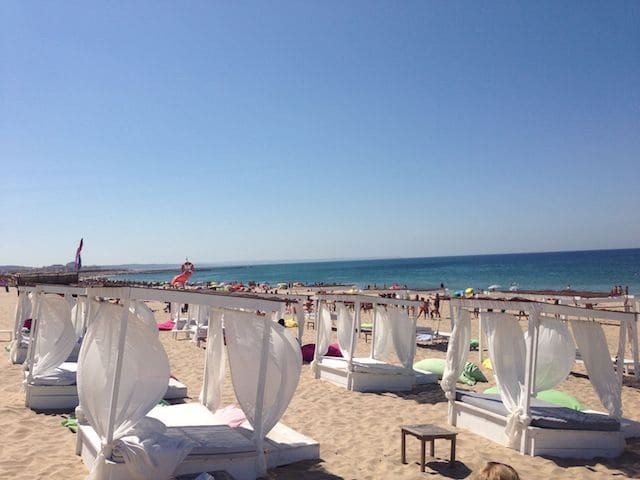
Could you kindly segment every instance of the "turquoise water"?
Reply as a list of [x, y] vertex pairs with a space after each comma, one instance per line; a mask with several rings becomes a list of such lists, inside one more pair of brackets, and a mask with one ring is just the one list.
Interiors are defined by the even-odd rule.
[[[612, 250], [464, 256], [419, 258], [316, 262], [216, 267], [196, 270], [189, 283], [208, 282], [264, 282], [274, 286], [280, 282], [302, 282], [306, 284], [327, 283], [333, 284], [356, 285], [362, 288], [368, 285], [380, 287], [397, 284], [411, 288], [438, 288], [441, 283], [453, 290], [469, 287], [485, 289], [490, 285], [501, 285], [505, 290], [514, 283], [521, 289], [563, 289], [568, 285], [575, 290], [583, 290], [609, 292], [614, 285], [628, 286], [631, 294], [640, 294], [640, 249]], [[151, 282], [168, 282], [178, 270], [126, 274], [110, 277], [114, 279]]]

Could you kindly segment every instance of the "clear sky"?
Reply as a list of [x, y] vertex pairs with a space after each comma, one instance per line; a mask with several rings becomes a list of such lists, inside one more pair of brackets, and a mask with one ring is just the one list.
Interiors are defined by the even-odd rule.
[[0, 264], [42, 265], [72, 261], [78, 241], [84, 236], [83, 264], [180, 263], [187, 255], [194, 263], [265, 260], [394, 257], [636, 247], [640, 245], [640, 1], [459, 2], [409, 1], [222, 2], [218, 1], [52, 2], [0, 1]]

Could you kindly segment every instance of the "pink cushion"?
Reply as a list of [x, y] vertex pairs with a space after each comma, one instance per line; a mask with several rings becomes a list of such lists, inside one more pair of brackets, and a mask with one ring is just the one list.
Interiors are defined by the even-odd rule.
[[175, 322], [171, 321], [172, 320], [168, 320], [160, 324], [159, 322], [157, 325], [159, 330], [168, 331], [172, 330], [175, 326]]
[[[315, 344], [306, 344], [301, 347], [303, 359], [304, 362], [309, 362], [313, 361], [315, 350]], [[341, 357], [343, 356], [337, 342], [335, 342], [331, 344], [330, 343], [326, 356]]]

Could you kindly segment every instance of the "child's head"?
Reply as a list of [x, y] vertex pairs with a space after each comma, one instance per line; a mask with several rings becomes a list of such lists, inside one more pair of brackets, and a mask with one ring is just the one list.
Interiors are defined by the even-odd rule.
[[502, 463], [494, 462], [487, 462], [487, 464], [481, 469], [474, 473], [472, 480], [520, 480], [518, 473], [510, 466]]

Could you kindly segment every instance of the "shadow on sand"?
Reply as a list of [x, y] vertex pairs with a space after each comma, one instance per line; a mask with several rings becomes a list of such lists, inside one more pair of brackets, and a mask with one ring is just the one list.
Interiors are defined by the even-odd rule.
[[296, 480], [304, 478], [306, 480], [345, 480], [341, 477], [328, 472], [321, 466], [322, 460], [310, 460], [299, 462], [289, 465], [273, 469], [268, 472], [268, 479], [279, 480]]

